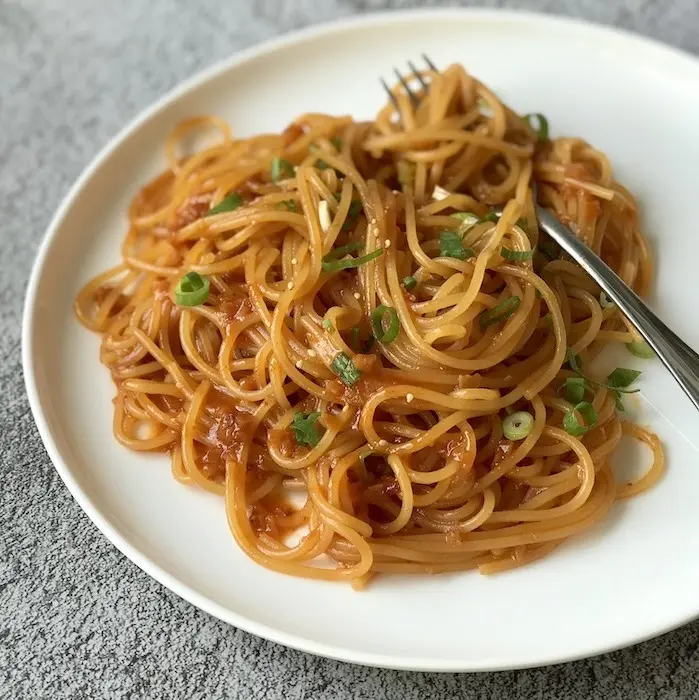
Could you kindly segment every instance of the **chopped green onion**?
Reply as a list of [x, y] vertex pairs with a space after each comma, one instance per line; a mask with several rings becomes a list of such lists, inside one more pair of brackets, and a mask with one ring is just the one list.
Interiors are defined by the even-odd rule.
[[460, 260], [465, 260], [476, 255], [473, 249], [464, 247], [461, 240], [461, 236], [457, 232], [451, 231], [442, 231], [440, 234], [440, 257], [448, 257]]
[[324, 257], [322, 261], [322, 269], [326, 272], [334, 272], [346, 269], [359, 267], [381, 256], [383, 252], [383, 248], [378, 249], [360, 257], [339, 259], [338, 258], [358, 249], [356, 246], [362, 249], [363, 245], [354, 243], [334, 250]]
[[224, 212], [235, 210], [245, 202], [240, 195], [234, 192], [229, 195], [218, 204], [206, 212], [206, 216], [210, 216]]
[[321, 414], [316, 411], [307, 415], [301, 412], [296, 413], [292, 423], [291, 428], [295, 435], [296, 439], [298, 445], [307, 445], [311, 447], [315, 447], [319, 443], [322, 436], [318, 430], [316, 423]]
[[324, 170], [330, 167], [324, 160], [320, 159], [317, 159], [315, 163], [315, 167], [319, 170]]
[[482, 313], [479, 318], [479, 325], [484, 329], [494, 324], [507, 319], [513, 314], [520, 305], [521, 301], [520, 296], [512, 296], [502, 302], [495, 307]]
[[[524, 116], [530, 126], [536, 133], [539, 141], [543, 141], [548, 140], [549, 130], [549, 125], [548, 121], [544, 115], [540, 113], [531, 113]], [[532, 119], [536, 119], [536, 126], [532, 123]]]
[[[573, 406], [564, 416], [563, 421], [563, 427], [570, 435], [577, 436], [583, 435], [588, 430], [596, 424], [597, 420], [597, 414], [591, 403], [582, 401]], [[585, 422], [581, 423], [577, 415], [582, 417]]]
[[497, 223], [499, 220], [499, 216], [498, 214], [494, 212], [490, 212], [490, 213], [481, 218], [480, 221], [485, 222], [493, 222]]
[[603, 308], [612, 308], [617, 305], [608, 297], [604, 291], [601, 291], [599, 297], [600, 306]]
[[525, 233], [528, 233], [528, 228], [529, 230], [528, 224], [526, 220], [522, 218], [519, 218], [516, 223], [516, 225], [520, 227]]
[[[397, 312], [394, 308], [383, 305], [379, 305], [371, 314], [371, 321], [374, 337], [380, 342], [384, 344], [388, 344], [394, 341], [398, 335], [400, 328], [400, 324]], [[388, 318], [388, 327], [385, 327], [384, 322], [386, 315]]]
[[552, 314], [548, 313], [544, 315], [544, 319], [547, 325], [551, 328], [553, 327], [553, 319]]
[[571, 377], [567, 378], [561, 388], [565, 390], [567, 401], [576, 404], [580, 403], [584, 398], [586, 390], [586, 379], [583, 377], [576, 376], [578, 377]]
[[500, 253], [504, 259], [512, 262], [525, 261], [530, 260], [532, 257], [534, 252], [533, 250], [525, 251], [517, 251], [506, 247], [502, 247]]
[[343, 143], [342, 139], [338, 136], [334, 136], [330, 138], [330, 141], [337, 151], [341, 150]]
[[329, 262], [340, 259], [350, 253], [360, 251], [364, 246], [364, 242], [353, 242], [339, 247], [332, 250], [323, 258], [324, 261]]
[[530, 435], [534, 426], [534, 418], [532, 414], [526, 411], [517, 411], [505, 417], [502, 423], [503, 432], [506, 438], [510, 440], [522, 440]]
[[209, 279], [196, 272], [189, 272], [180, 279], [175, 290], [175, 301], [178, 306], [197, 306], [203, 304], [208, 297], [210, 284]]
[[340, 352], [335, 357], [331, 364], [331, 368], [346, 386], [352, 386], [360, 378], [361, 374], [352, 361], [344, 352]]
[[573, 371], [578, 374], [581, 374], [581, 367], [582, 361], [579, 355], [572, 350], [569, 346], [566, 351], [566, 360]]
[[322, 323], [323, 327], [326, 331], [330, 332], [334, 331], [334, 327], [332, 322], [328, 319], [324, 319]]
[[275, 182], [282, 180], [288, 179], [294, 176], [294, 167], [292, 163], [283, 158], [277, 157], [272, 161], [271, 170], [271, 179]]
[[[640, 376], [641, 372], [636, 370], [618, 367], [612, 371], [607, 378], [609, 388], [620, 389], [624, 389], [629, 386]], [[624, 393], [634, 393], [639, 390], [631, 390]]]
[[293, 200], [285, 200], [277, 203], [276, 208], [279, 209], [284, 209], [293, 212], [297, 212], [297, 203]]
[[626, 344], [627, 349], [635, 356], [644, 359], [651, 359], [655, 354], [649, 344], [644, 340], [638, 342], [633, 342]]
[[413, 276], [405, 276], [402, 281], [404, 288], [409, 291], [416, 287], [418, 283], [417, 279]]

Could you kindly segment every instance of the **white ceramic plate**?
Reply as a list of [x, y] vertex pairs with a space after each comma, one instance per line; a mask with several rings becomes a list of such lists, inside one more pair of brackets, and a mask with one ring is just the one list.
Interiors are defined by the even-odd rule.
[[[646, 228], [658, 252], [658, 278], [653, 306], [695, 347], [699, 346], [699, 326], [691, 320], [699, 287], [696, 271], [696, 169], [699, 158], [696, 118], [699, 113], [699, 63], [692, 57], [637, 37], [568, 20], [498, 11], [449, 10], [376, 15], [301, 32], [242, 53], [185, 83], [138, 118], [103, 150], [71, 190], [50, 226], [31, 278], [24, 322], [24, 368], [31, 405], [45, 445], [59, 473], [83, 509], [114, 544], [145, 571], [184, 598], [213, 615], [269, 639], [317, 654], [370, 665], [427, 670], [486, 670], [540, 665], [591, 655], [640, 641], [686, 622], [699, 614], [699, 417], [657, 361], [645, 363], [641, 397], [634, 409], [640, 421], [653, 425], [666, 444], [669, 470], [653, 491], [616, 507], [600, 527], [532, 566], [489, 579], [473, 573], [436, 577], [383, 577], [360, 594], [346, 586], [284, 577], [255, 565], [240, 552], [228, 531], [221, 500], [175, 483], [165, 457], [141, 456], [118, 446], [111, 434], [113, 384], [98, 359], [98, 338], [81, 328], [73, 318], [71, 304], [77, 290], [89, 277], [118, 260], [127, 204], [139, 187], [163, 167], [163, 138], [183, 117], [212, 112], [229, 119], [238, 134], [281, 129], [297, 114], [314, 110], [370, 118], [385, 100], [376, 78], [424, 51], [439, 65], [460, 61], [520, 112], [545, 112], [555, 135], [581, 135], [609, 153], [619, 179], [641, 198]], [[626, 453], [627, 466], [645, 455]]]

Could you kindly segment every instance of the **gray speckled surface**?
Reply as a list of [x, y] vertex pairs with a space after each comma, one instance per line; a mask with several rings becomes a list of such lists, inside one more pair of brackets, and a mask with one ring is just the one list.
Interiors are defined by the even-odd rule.
[[[185, 77], [238, 49], [294, 28], [358, 12], [450, 3], [385, 0], [121, 0], [0, 0], [0, 431], [0, 698], [54, 699], [149, 698], [385, 699], [460, 698], [602, 698], [606, 700], [697, 697], [699, 692], [699, 622], [637, 647], [591, 660], [546, 669], [482, 675], [416, 674], [359, 668], [306, 655], [257, 638], [209, 617], [150, 579], [108, 543], [77, 506], [51, 466], [34, 427], [23, 388], [19, 334], [22, 298], [37, 243], [64, 193], [101, 146], [145, 106]], [[699, 53], [699, 3], [695, 0], [523, 0], [473, 3], [561, 12], [629, 28]]]

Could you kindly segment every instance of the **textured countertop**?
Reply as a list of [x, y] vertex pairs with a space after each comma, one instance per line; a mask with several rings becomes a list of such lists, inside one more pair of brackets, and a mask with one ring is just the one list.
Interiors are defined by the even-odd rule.
[[[36, 699], [167, 698], [255, 698], [295, 700], [491, 698], [498, 700], [549, 698], [624, 700], [697, 697], [699, 692], [699, 622], [631, 649], [589, 660], [546, 669], [482, 675], [420, 674], [355, 667], [290, 650], [230, 627], [189, 605], [148, 577], [110, 545], [77, 506], [52, 467], [38, 437], [25, 397], [20, 360], [20, 316], [27, 276], [41, 236], [67, 188], [105, 142], [142, 109], [182, 79], [237, 50], [291, 29], [351, 14], [394, 8], [455, 3], [384, 0], [171, 0], [0, 0], [0, 698]], [[625, 27], [699, 54], [699, 2], [695, 0], [525, 0], [468, 4], [517, 7], [568, 14]]]

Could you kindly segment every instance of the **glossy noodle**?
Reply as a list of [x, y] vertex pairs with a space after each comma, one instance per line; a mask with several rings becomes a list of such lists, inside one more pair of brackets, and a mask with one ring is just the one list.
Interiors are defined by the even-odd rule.
[[[167, 140], [168, 169], [142, 189], [131, 205], [121, 264], [90, 281], [75, 299], [80, 322], [101, 335], [100, 356], [116, 383], [114, 435], [128, 449], [169, 454], [175, 479], [224, 497], [231, 534], [255, 562], [282, 573], [364, 585], [375, 573], [436, 573], [476, 568], [488, 575], [539, 559], [601, 519], [616, 500], [651, 487], [663, 472], [663, 453], [657, 437], [623, 419], [631, 375], [625, 368], [614, 378], [595, 377], [588, 364], [609, 343], [638, 343], [640, 338], [586, 274], [540, 235], [532, 204], [534, 194], [642, 295], [649, 290], [653, 266], [633, 196], [614, 179], [606, 156], [579, 138], [548, 138], [545, 119], [519, 116], [457, 64], [439, 74], [425, 73], [433, 85], [416, 110], [401, 89], [372, 122], [305, 113], [281, 133], [236, 139], [225, 122], [210, 116], [183, 121]], [[617, 484], [609, 461], [624, 433], [649, 445], [653, 464], [637, 483]], [[198, 132], [212, 132], [214, 145], [189, 154], [183, 146]]]

